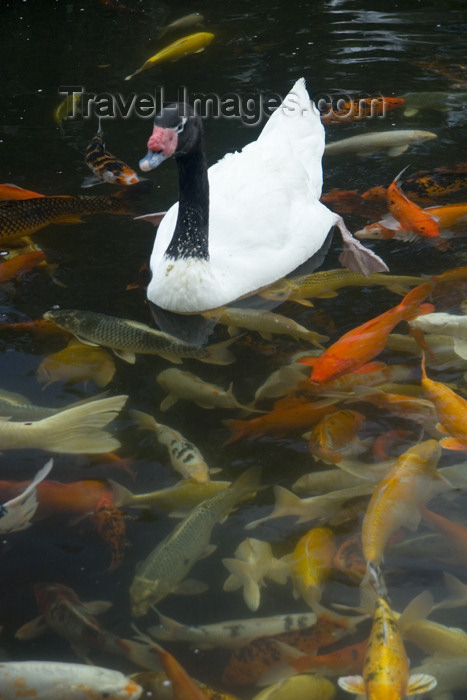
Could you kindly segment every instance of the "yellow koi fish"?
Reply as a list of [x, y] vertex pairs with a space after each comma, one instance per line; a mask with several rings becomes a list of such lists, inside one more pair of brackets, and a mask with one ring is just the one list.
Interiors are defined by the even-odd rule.
[[174, 368], [170, 368], [162, 371], [158, 374], [157, 379], [158, 384], [168, 392], [168, 396], [161, 402], [160, 409], [165, 412], [179, 400], [183, 399], [192, 401], [202, 408], [210, 409], [215, 408], [227, 408], [231, 409], [236, 408], [250, 411], [253, 410], [239, 403], [233, 394], [233, 387], [232, 382], [226, 390], [219, 386], [205, 381], [190, 372], [181, 370]]
[[382, 597], [378, 596], [375, 605], [372, 628], [370, 634], [363, 670], [363, 676], [355, 676], [339, 677], [338, 682], [339, 686], [348, 692], [365, 696], [369, 700], [402, 700], [408, 695], [428, 692], [436, 686], [436, 679], [427, 674], [414, 674], [409, 677], [409, 664], [396, 618], [390, 607]]
[[423, 355], [422, 360], [422, 386], [429, 398], [434, 404], [439, 422], [436, 427], [444, 433], [448, 433], [451, 437], [443, 438], [440, 442], [441, 446], [447, 449], [456, 450], [467, 450], [467, 426], [465, 418], [467, 410], [467, 401], [441, 382], [437, 382], [428, 378], [425, 369], [425, 358]]
[[327, 527], [318, 527], [310, 530], [299, 540], [292, 553], [281, 559], [289, 564], [291, 577], [294, 587], [294, 597], [298, 598], [300, 594], [311, 608], [316, 601], [320, 601], [324, 584], [331, 572], [333, 558], [336, 552], [336, 546], [333, 532]]
[[214, 34], [207, 32], [199, 32], [184, 37], [170, 44], [150, 58], [138, 69], [132, 74], [125, 77], [125, 80], [128, 81], [136, 75], [146, 70], [159, 63], [166, 61], [176, 61], [187, 55], [203, 51], [206, 46], [209, 45], [214, 38]]
[[84, 344], [74, 338], [64, 349], [45, 357], [40, 364], [36, 372], [37, 380], [42, 384], [44, 389], [53, 383], [59, 381], [66, 383], [72, 383], [94, 381], [98, 387], [103, 388], [112, 380], [116, 370], [114, 359], [108, 352], [98, 347], [94, 347]]

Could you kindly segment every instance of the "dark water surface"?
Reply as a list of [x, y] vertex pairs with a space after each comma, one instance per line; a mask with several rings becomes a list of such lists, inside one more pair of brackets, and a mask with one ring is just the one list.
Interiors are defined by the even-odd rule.
[[[310, 95], [362, 93], [392, 97], [409, 92], [444, 91], [452, 95], [467, 91], [465, 60], [467, 10], [464, 2], [367, 2], [361, 0], [282, 3], [272, 0], [185, 3], [126, 0], [126, 10], [97, 0], [52, 2], [7, 2], [0, 2], [0, 179], [45, 194], [82, 194], [81, 181], [89, 173], [81, 154], [97, 128], [97, 118], [67, 121], [60, 130], [52, 116], [60, 101], [59, 86], [78, 85], [92, 93], [154, 93], [161, 84], [171, 100], [183, 86], [189, 93], [286, 94], [298, 77], [305, 76]], [[1, 645], [7, 658], [75, 660], [73, 652], [53, 634], [27, 643], [14, 640], [15, 629], [38, 614], [31, 586], [38, 581], [57, 581], [72, 587], [83, 600], [110, 599], [114, 608], [101, 619], [107, 629], [131, 637], [129, 591], [136, 564], [174, 527], [174, 521], [159, 513], [149, 514], [128, 510], [127, 530], [130, 544], [122, 567], [108, 574], [110, 554], [89, 517], [71, 525], [67, 519], [45, 518], [26, 531], [6, 536], [1, 541], [0, 602]], [[59, 286], [41, 269], [27, 274], [21, 281], [0, 288], [0, 321], [37, 319], [54, 305], [100, 312], [152, 324], [143, 288], [127, 290], [127, 285], [145, 278], [142, 266], [148, 262], [154, 238], [152, 226], [129, 217], [99, 215], [77, 225], [51, 225], [33, 236], [54, 265]], [[301, 438], [246, 440], [223, 446], [230, 433], [221, 421], [238, 415], [234, 410], [205, 410], [182, 400], [164, 414], [158, 409], [165, 393], [156, 382], [157, 375], [172, 364], [161, 358], [139, 356], [133, 366], [116, 358], [117, 372], [106, 390], [111, 394], [129, 394], [128, 407], [145, 411], [180, 431], [198, 446], [210, 466], [222, 469], [214, 478], [232, 479], [249, 466], [261, 464], [265, 483], [289, 486], [302, 474], [325, 465], [314, 461]], [[362, 190], [389, 182], [407, 165], [410, 172], [442, 166], [452, 167], [465, 160], [466, 97], [450, 102], [445, 110], [425, 109], [408, 118], [398, 108], [383, 118], [326, 126], [327, 141], [383, 129], [423, 129], [435, 132], [438, 138], [413, 147], [393, 159], [383, 152], [368, 156], [324, 157], [324, 191], [334, 188]], [[197, 624], [251, 616], [240, 593], [224, 593], [221, 586], [228, 574], [221, 563], [248, 535], [279, 543], [279, 553], [288, 552], [313, 523], [297, 528], [289, 521], [277, 520], [257, 530], [245, 531], [244, 524], [267, 513], [274, 500], [269, 488], [251, 504], [242, 506], [212, 535], [218, 551], [195, 566], [193, 576], [209, 583], [210, 591], [197, 597], [170, 596], [160, 603], [161, 611], [183, 622]], [[112, 478], [138, 493], [171, 485], [179, 478], [171, 469], [165, 448], [148, 434], [137, 429], [124, 411], [114, 427], [123, 445], [119, 454], [129, 458], [134, 477], [99, 460], [56, 454], [51, 477], [64, 482], [87, 478]], [[43, 357], [62, 348], [67, 341], [1, 332], [0, 388], [21, 393], [41, 405], [63, 406], [101, 391], [95, 384], [56, 382], [44, 389], [35, 374]], [[183, 368], [225, 388], [232, 382], [239, 402], [251, 402], [257, 387], [295, 352], [308, 349], [308, 344], [277, 335], [271, 342], [251, 332], [232, 346], [237, 362], [224, 368], [185, 359]], [[315, 300], [313, 309], [289, 302], [275, 310], [335, 339], [348, 330], [399, 303], [400, 297], [380, 287], [343, 289], [335, 299]], [[437, 274], [465, 263], [467, 239], [458, 238], [444, 253], [424, 244], [366, 242], [388, 263], [392, 274]], [[398, 610], [424, 587], [443, 597], [442, 571], [448, 568], [465, 581], [465, 560], [446, 563], [425, 555], [418, 560], [390, 560], [387, 567], [391, 599]], [[205, 29], [216, 36], [204, 52], [157, 66], [127, 82], [123, 79], [156, 51], [192, 29], [158, 37], [158, 27], [195, 10], [205, 15]], [[152, 123], [133, 114], [126, 118], [103, 121], [108, 149], [135, 169], [145, 150]], [[205, 119], [208, 164], [256, 139], [264, 123], [247, 125], [243, 119]], [[169, 162], [149, 175], [155, 185], [141, 212], [167, 210], [177, 197], [176, 164]], [[9, 450], [0, 454], [2, 479], [30, 479], [49, 457], [34, 450]], [[271, 582], [262, 592], [261, 616], [303, 609], [304, 603], [293, 599], [290, 586], [281, 587]], [[345, 579], [327, 585], [322, 602], [358, 603], [358, 591]], [[435, 378], [466, 390], [462, 363], [457, 371], [437, 372]], [[204, 678], [218, 680], [217, 657], [206, 652], [201, 656]], [[462, 518], [463, 494], [450, 505], [441, 500], [437, 511]], [[193, 672], [197, 658], [185, 646], [171, 647]], [[323, 267], [336, 268], [340, 242], [337, 236]], [[378, 417], [381, 433], [402, 424], [387, 414]], [[444, 619], [467, 630], [465, 608]], [[350, 214], [344, 217], [351, 231], [361, 228], [370, 221]], [[407, 356], [387, 351], [381, 359], [388, 362], [408, 362]], [[125, 667], [117, 657], [92, 656], [110, 667]], [[443, 466], [463, 459], [465, 453], [443, 453]], [[87, 195], [117, 190], [104, 184], [86, 191]], [[138, 622], [143, 629], [157, 621], [153, 613]], [[254, 697], [255, 689], [230, 689], [246, 698]], [[422, 652], [410, 646], [412, 666], [419, 662]], [[225, 339], [225, 327], [217, 326], [212, 339]], [[348, 534], [359, 528], [353, 522]]]

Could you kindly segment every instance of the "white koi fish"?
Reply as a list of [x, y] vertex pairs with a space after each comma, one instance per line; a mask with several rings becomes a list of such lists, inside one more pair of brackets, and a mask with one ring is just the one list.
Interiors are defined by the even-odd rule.
[[252, 409], [239, 403], [233, 394], [231, 383], [227, 390], [214, 384], [206, 382], [192, 373], [174, 368], [163, 370], [157, 377], [157, 382], [168, 392], [168, 396], [161, 403], [160, 408], [163, 412], [168, 409], [181, 399], [192, 401], [202, 408], [211, 409], [215, 407], [232, 409], [235, 408], [251, 411]]

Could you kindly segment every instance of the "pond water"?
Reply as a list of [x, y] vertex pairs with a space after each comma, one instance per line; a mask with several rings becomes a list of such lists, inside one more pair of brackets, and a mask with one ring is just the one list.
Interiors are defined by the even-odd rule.
[[[97, 127], [96, 115], [55, 123], [54, 112], [61, 100], [60, 86], [81, 86], [87, 94], [159, 94], [161, 85], [170, 101], [184, 88], [189, 93], [237, 94], [240, 98], [274, 93], [284, 96], [298, 77], [305, 76], [310, 95], [362, 95], [394, 97], [408, 93], [445, 92], [447, 96], [407, 117], [401, 107], [375, 118], [326, 125], [326, 142], [378, 130], [417, 129], [435, 132], [437, 138], [411, 147], [397, 158], [384, 152], [323, 157], [324, 193], [335, 188], [360, 191], [389, 182], [407, 165], [410, 172], [456, 167], [464, 160], [467, 80], [464, 63], [467, 10], [464, 2], [366, 2], [362, 0], [299, 1], [287, 5], [277, 0], [175, 2], [92, 0], [39, 3], [0, 2], [0, 53], [2, 69], [0, 116], [1, 181], [48, 195], [104, 194], [117, 191], [110, 184], [83, 191], [80, 183], [89, 173], [82, 153]], [[181, 433], [198, 447], [218, 479], [232, 480], [251, 466], [260, 465], [264, 484], [290, 487], [302, 475], [327, 465], [313, 459], [300, 433], [225, 444], [230, 435], [225, 419], [247, 417], [239, 410], [203, 408], [182, 400], [163, 413], [159, 407], [166, 394], [155, 378], [172, 364], [159, 356], [138, 356], [134, 365], [115, 357], [116, 373], [105, 389], [108, 395], [127, 394], [127, 407], [111, 427], [123, 445], [117, 452], [131, 471], [104, 458], [55, 454], [51, 478], [65, 483], [83, 479], [113, 479], [137, 494], [173, 485], [179, 478], [171, 467], [166, 449], [149, 432], [138, 430], [127, 409], [143, 410]], [[54, 633], [28, 642], [14, 639], [15, 630], [38, 614], [32, 585], [44, 581], [62, 583], [73, 588], [82, 600], [109, 600], [114, 607], [101, 618], [105, 628], [126, 637], [132, 635], [129, 590], [137, 564], [173, 529], [175, 521], [161, 511], [125, 510], [128, 547], [122, 565], [109, 573], [110, 553], [88, 512], [80, 519], [54, 515], [37, 519], [30, 529], [4, 536], [1, 542], [0, 620], [3, 630], [0, 643], [6, 659], [76, 660], [72, 650]], [[148, 223], [125, 216], [99, 214], [75, 225], [54, 224], [38, 231], [33, 238], [54, 267], [53, 276], [39, 267], [0, 289], [0, 321], [7, 323], [38, 319], [53, 306], [99, 312], [152, 325], [144, 288], [155, 231]], [[295, 524], [293, 518], [277, 519], [249, 531], [246, 524], [269, 513], [274, 502], [273, 488], [266, 488], [213, 529], [215, 552], [195, 565], [192, 575], [210, 585], [208, 592], [195, 596], [169, 596], [159, 603], [162, 613], [188, 624], [202, 624], [252, 616], [239, 592], [223, 592], [227, 571], [222, 563], [248, 535], [271, 542], [277, 557], [291, 551], [300, 536], [316, 523]], [[45, 357], [65, 347], [67, 338], [1, 330], [0, 389], [16, 392], [43, 406], [62, 407], [103, 391], [93, 381], [72, 383], [56, 381], [44, 387], [36, 373]], [[250, 331], [231, 346], [237, 362], [223, 367], [184, 359], [183, 368], [226, 389], [232, 382], [239, 403], [250, 404], [258, 387], [297, 352], [309, 350], [309, 343], [281, 335], [268, 340]], [[402, 297], [381, 286], [343, 288], [333, 299], [315, 299], [311, 308], [288, 301], [274, 310], [334, 340], [352, 328], [398, 304]], [[386, 558], [385, 573], [392, 604], [397, 611], [422, 590], [429, 589], [438, 600], [446, 595], [442, 573], [448, 571], [466, 580], [466, 561], [413, 553]], [[444, 251], [421, 242], [365, 241], [385, 261], [394, 275], [433, 275], [466, 264], [467, 238], [459, 237]], [[181, 29], [159, 37], [160, 27], [191, 12], [199, 12], [215, 40], [202, 52], [156, 66], [127, 82], [124, 78], [164, 45], [197, 29]], [[102, 120], [108, 149], [135, 169], [144, 154], [153, 123], [132, 113], [128, 117]], [[246, 118], [205, 118], [208, 164], [256, 139], [265, 121], [248, 125]], [[167, 645], [194, 675], [218, 685], [229, 654], [221, 651], [196, 653], [183, 644]], [[165, 210], [178, 198], [175, 164], [170, 161], [150, 174], [155, 188], [141, 203], [139, 213]], [[2, 479], [30, 479], [50, 456], [44, 451], [28, 449], [3, 450], [0, 443]], [[359, 403], [367, 421], [362, 436], [375, 437], [392, 429], [410, 429], [413, 444], [425, 437], [418, 425]], [[283, 587], [271, 581], [261, 592], [260, 616], [305, 610], [304, 602], [293, 598], [290, 583]], [[348, 577], [334, 573], [324, 589], [323, 603], [358, 605], [358, 589]], [[432, 377], [465, 392], [464, 361], [448, 370], [431, 369]], [[434, 501], [438, 512], [464, 522], [465, 496], [457, 492], [455, 498]], [[376, 359], [419, 368], [419, 356], [387, 350]], [[359, 532], [361, 513], [336, 527], [338, 542]], [[343, 214], [350, 231], [360, 229], [372, 220], [356, 212]], [[465, 607], [438, 618], [467, 630]], [[337, 235], [321, 269], [337, 268], [340, 240]], [[91, 654], [95, 661], [114, 668], [136, 669], [115, 657]], [[463, 461], [466, 453], [443, 450], [440, 467]], [[224, 688], [246, 699], [255, 696], [255, 686]], [[461, 293], [436, 310], [459, 312]], [[143, 630], [158, 620], [152, 611], [136, 622]], [[217, 325], [210, 342], [227, 339], [225, 326]], [[413, 666], [424, 656], [416, 646], [407, 646]], [[463, 202], [466, 195], [460, 192], [441, 203]]]

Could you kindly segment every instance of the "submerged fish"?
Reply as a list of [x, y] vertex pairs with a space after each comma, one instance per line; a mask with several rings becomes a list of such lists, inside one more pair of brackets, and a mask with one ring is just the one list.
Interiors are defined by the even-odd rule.
[[291, 579], [294, 587], [294, 597], [297, 598], [301, 596], [312, 609], [314, 604], [320, 601], [325, 581], [329, 578], [332, 568], [332, 561], [336, 551], [336, 547], [334, 535], [331, 529], [326, 527], [317, 527], [310, 530], [300, 538], [293, 551], [281, 559], [282, 562], [287, 563], [290, 568]]
[[91, 401], [77, 405], [40, 420], [24, 422], [14, 422], [4, 417], [0, 417], [0, 450], [34, 448], [53, 452], [62, 452], [68, 454], [91, 454], [111, 451], [120, 447], [120, 442], [108, 432], [102, 429], [116, 417], [129, 397], [122, 395]]
[[238, 402], [233, 394], [233, 384], [226, 390], [221, 387], [203, 380], [192, 373], [174, 368], [161, 371], [157, 377], [157, 382], [168, 392], [168, 396], [163, 400], [160, 407], [163, 412], [174, 405], [178, 400], [183, 399], [192, 401], [202, 408], [210, 409], [217, 408], [234, 408], [250, 410], [247, 406], [244, 406]]
[[198, 12], [194, 12], [183, 16], [173, 21], [161, 28], [159, 38], [165, 35], [166, 33], [180, 29], [184, 29], [191, 26], [200, 26], [204, 23], [204, 19], [203, 15]]
[[416, 130], [390, 130], [377, 132], [362, 134], [326, 144], [324, 154], [329, 156], [332, 155], [339, 155], [347, 153], [355, 153], [358, 155], [368, 155], [373, 154], [382, 150], [386, 150], [389, 156], [397, 156], [403, 153], [412, 145], [424, 142], [438, 137], [433, 132]]
[[185, 511], [189, 511], [206, 499], [228, 488], [231, 482], [210, 480], [203, 483], [196, 482], [190, 479], [184, 479], [169, 487], [146, 493], [135, 494], [116, 482], [110, 481], [114, 500], [118, 507], [152, 508], [163, 510], [174, 510], [177, 514]]
[[63, 121], [72, 118], [81, 113], [81, 108], [82, 92], [76, 92], [71, 95], [69, 94], [62, 100], [56, 108], [53, 115], [55, 123], [61, 128]]
[[335, 685], [328, 679], [320, 675], [308, 674], [304, 674], [280, 680], [272, 684], [253, 697], [253, 700], [289, 700], [293, 697], [293, 700], [333, 700], [336, 693]]
[[95, 312], [78, 310], [52, 310], [44, 313], [44, 319], [53, 322], [60, 327], [72, 333], [82, 342], [92, 345], [100, 345], [111, 348], [118, 357], [130, 363], [134, 363], [136, 354], [158, 355], [174, 363], [181, 363], [181, 358], [193, 358], [202, 362], [222, 365], [231, 363], [236, 360], [227, 348], [235, 339], [230, 340], [204, 347], [190, 345], [173, 336], [154, 329], [142, 323], [110, 316]]
[[71, 383], [94, 381], [98, 387], [104, 388], [113, 379], [116, 369], [113, 357], [106, 351], [101, 348], [91, 347], [73, 338], [65, 349], [47, 356], [42, 360], [36, 371], [37, 381], [44, 385], [44, 389], [53, 383], [59, 381]]
[[[452, 338], [455, 353], [465, 360], [467, 360], [467, 315], [459, 315], [442, 312], [436, 312], [414, 320], [409, 324], [414, 328], [419, 329], [425, 333], [435, 333]], [[428, 355], [427, 360], [431, 359]]]
[[26, 253], [17, 255], [5, 261], [0, 264], [0, 285], [20, 277], [42, 263], [46, 263], [46, 257], [44, 251], [31, 251]]
[[201, 32], [192, 34], [177, 40], [159, 51], [145, 62], [142, 66], [133, 73], [125, 77], [125, 80], [129, 80], [143, 71], [148, 69], [157, 64], [167, 61], [176, 61], [187, 55], [203, 51], [206, 46], [210, 44], [214, 37], [214, 34], [206, 32]]
[[168, 426], [158, 422], [150, 415], [140, 411], [132, 410], [131, 417], [137, 421], [140, 428], [153, 431], [156, 435], [160, 443], [164, 444], [168, 449], [172, 467], [186, 479], [192, 479], [192, 481], [200, 483], [205, 483], [210, 480], [209, 468], [201, 454], [194, 444], [188, 441], [182, 434]]
[[159, 626], [148, 627], [148, 632], [157, 639], [169, 641], [184, 641], [189, 642], [197, 648], [210, 648], [214, 647], [231, 648], [239, 648], [260, 637], [274, 637], [275, 635], [309, 628], [316, 623], [317, 617], [314, 612], [283, 614], [270, 617], [251, 618], [239, 620], [231, 620], [207, 625], [193, 626], [184, 625], [162, 614], [157, 610], [159, 617]]
[[111, 552], [111, 562], [108, 571], [113, 571], [120, 566], [123, 561], [125, 550], [129, 543], [126, 536], [126, 530], [124, 516], [123, 512], [115, 505], [111, 494], [106, 494], [101, 496], [96, 504], [93, 515], [99, 535], [104, 542], [109, 545]]
[[6, 200], [27, 199], [35, 198], [40, 197], [44, 197], [44, 195], [33, 191], [27, 190], [16, 185], [11, 183], [4, 183], [0, 185], [0, 201]]
[[64, 700], [65, 692], [67, 700], [95, 700], [99, 698], [109, 700], [138, 700], [144, 690], [136, 682], [128, 678], [121, 672], [87, 664], [70, 663], [53, 661], [18, 661], [0, 663], [0, 696], [5, 700], [15, 700], [20, 694], [24, 697], [33, 697], [39, 700]]
[[85, 602], [81, 601], [73, 589], [58, 583], [39, 583], [34, 586], [34, 591], [39, 609], [41, 614], [18, 630], [15, 635], [18, 639], [34, 639], [51, 630], [69, 641], [74, 651], [79, 657], [87, 660], [87, 651], [92, 648], [105, 652], [126, 657], [139, 666], [151, 670], [159, 670], [160, 666], [158, 662], [156, 653], [148, 645], [121, 638], [106, 630], [95, 620], [95, 615], [105, 612], [111, 607], [111, 603], [100, 601]]
[[429, 237], [427, 238], [439, 237], [440, 233], [438, 224], [435, 218], [409, 199], [402, 191], [399, 186], [399, 183], [403, 170], [394, 180], [388, 188], [387, 193], [387, 201], [390, 214], [401, 224], [402, 228], [409, 230], [422, 237]]
[[134, 213], [134, 204], [153, 187], [151, 181], [145, 180], [118, 192], [108, 195], [88, 196], [82, 195], [78, 196], [66, 195], [50, 196], [12, 201], [0, 201], [0, 244], [4, 245], [18, 242], [22, 238], [30, 235], [42, 228], [53, 223], [63, 223], [74, 224], [83, 222], [80, 216], [105, 213], [114, 215]]
[[259, 488], [260, 469], [253, 468], [242, 474], [225, 490], [207, 499], [194, 508], [190, 514], [161, 542], [157, 546], [139, 566], [130, 588], [132, 615], [137, 618], [145, 614], [149, 607], [176, 590], [183, 590], [182, 583], [186, 575], [201, 556], [212, 549], [209, 545], [211, 533], [216, 523], [228, 514], [237, 503], [253, 495]]
[[467, 96], [467, 92], [420, 91], [422, 92], [409, 92], [400, 96], [405, 102], [403, 112], [403, 116], [410, 117], [425, 109], [434, 110], [442, 112], [449, 111], [450, 108], [462, 108], [465, 103]]
[[99, 127], [97, 132], [91, 140], [86, 149], [85, 154], [85, 162], [92, 172], [93, 176], [86, 177], [82, 185], [83, 188], [88, 187], [105, 182], [111, 184], [124, 185], [128, 186], [136, 183], [140, 181], [138, 174], [122, 161], [118, 159], [112, 154], [106, 151], [101, 123], [99, 119]]
[[4, 534], [21, 530], [28, 528], [31, 524], [31, 520], [36, 512], [38, 505], [37, 492], [36, 487], [49, 473], [53, 465], [53, 461], [49, 460], [43, 468], [39, 470], [33, 480], [29, 483], [21, 494], [0, 505], [0, 534]]

